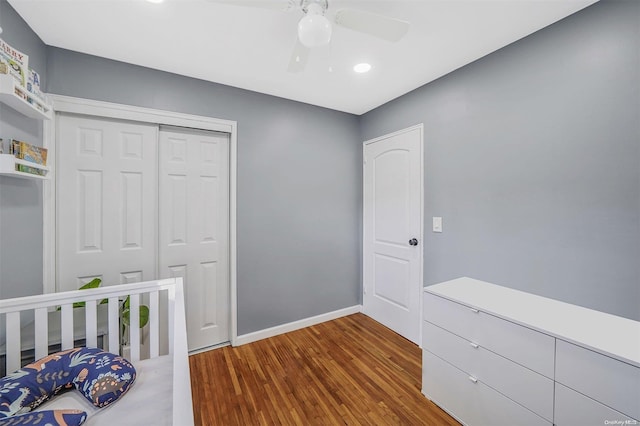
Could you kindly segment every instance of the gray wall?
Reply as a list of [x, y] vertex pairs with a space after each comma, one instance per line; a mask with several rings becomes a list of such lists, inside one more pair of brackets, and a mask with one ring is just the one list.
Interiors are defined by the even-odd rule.
[[357, 117], [347, 114], [256, 93], [51, 47], [48, 51], [48, 90], [52, 93], [234, 120], [238, 122], [238, 196], [237, 200], [238, 248], [238, 333], [243, 334], [358, 304], [360, 299], [360, 249], [359, 236], [361, 203], [360, 188], [361, 146], [359, 142]]
[[[465, 275], [631, 318], [640, 319], [640, 1], [604, 0], [576, 14], [360, 117], [362, 141], [419, 123], [425, 126], [425, 236], [424, 280], [425, 286]], [[431, 233], [431, 216], [443, 216], [444, 233]]]
[[[42, 183], [34, 181], [0, 176], [0, 298], [7, 298], [42, 293]], [[0, 27], [4, 28], [0, 38], [29, 56], [29, 65], [42, 75], [43, 87], [46, 82], [46, 46], [5, 0], [0, 0]], [[5, 139], [5, 150], [8, 139], [14, 138], [42, 146], [42, 122], [24, 116], [4, 104], [0, 104], [0, 138]]]

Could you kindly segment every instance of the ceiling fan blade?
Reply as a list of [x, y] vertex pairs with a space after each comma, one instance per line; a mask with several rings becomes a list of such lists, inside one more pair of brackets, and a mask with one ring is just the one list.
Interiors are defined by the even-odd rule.
[[216, 3], [245, 7], [258, 8], [279, 11], [288, 11], [294, 9], [299, 6], [299, 2], [294, 0], [208, 0], [209, 2]]
[[396, 42], [403, 38], [408, 31], [410, 26], [409, 22], [365, 11], [348, 9], [342, 9], [337, 11], [335, 18], [335, 22], [340, 25], [347, 28], [378, 37], [387, 41]]
[[297, 73], [302, 72], [305, 68], [307, 63], [309, 52], [309, 48], [305, 47], [296, 36], [296, 41], [289, 64], [287, 70], [292, 73]]

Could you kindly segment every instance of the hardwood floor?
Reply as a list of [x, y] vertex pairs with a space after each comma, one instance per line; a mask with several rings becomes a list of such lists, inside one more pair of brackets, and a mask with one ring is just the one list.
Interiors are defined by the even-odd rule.
[[191, 376], [195, 422], [200, 425], [457, 425], [456, 421], [427, 399], [421, 393], [421, 351], [417, 346], [362, 314], [356, 314], [235, 348], [225, 347], [190, 357]]

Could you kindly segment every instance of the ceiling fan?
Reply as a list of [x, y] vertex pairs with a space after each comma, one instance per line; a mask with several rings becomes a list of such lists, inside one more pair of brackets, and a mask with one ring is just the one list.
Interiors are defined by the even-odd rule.
[[[325, 16], [329, 7], [328, 0], [208, 0], [215, 3], [222, 3], [239, 6], [260, 8], [286, 12], [291, 11], [302, 11], [305, 15], [299, 20], [297, 39], [288, 67], [289, 72], [301, 72], [305, 68], [310, 48], [328, 45], [331, 39], [333, 23]], [[405, 21], [365, 11], [352, 9], [338, 9], [333, 16], [333, 22], [338, 25], [392, 42], [397, 42], [408, 32], [410, 24]]]

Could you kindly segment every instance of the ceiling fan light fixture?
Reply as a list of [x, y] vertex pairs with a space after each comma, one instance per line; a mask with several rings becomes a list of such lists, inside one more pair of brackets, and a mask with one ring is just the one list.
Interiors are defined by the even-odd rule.
[[330, 42], [332, 31], [332, 27], [331, 23], [327, 18], [323, 16], [323, 9], [317, 4], [310, 4], [308, 7], [307, 14], [298, 22], [298, 36], [301, 43], [308, 48], [316, 47], [326, 45]]
[[321, 46], [328, 44], [330, 42], [332, 31], [332, 26], [328, 19], [321, 15], [307, 15], [301, 19], [298, 25], [298, 35], [301, 43], [305, 46], [309, 48]]

